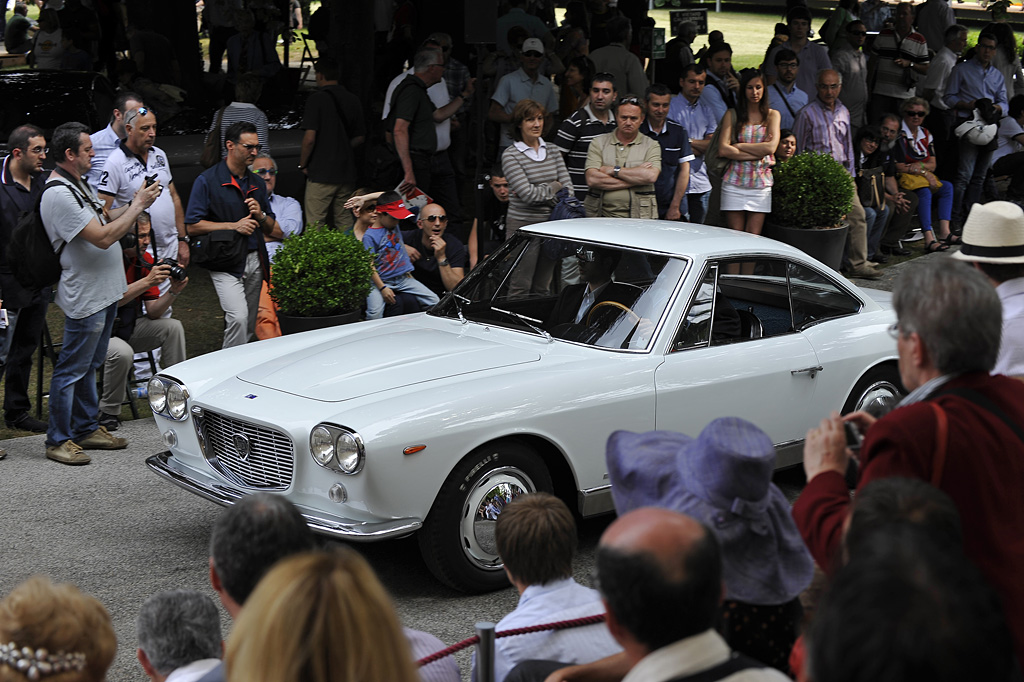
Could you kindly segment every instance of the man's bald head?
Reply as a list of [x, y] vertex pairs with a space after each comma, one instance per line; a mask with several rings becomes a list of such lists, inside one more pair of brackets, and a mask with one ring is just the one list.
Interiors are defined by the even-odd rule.
[[649, 652], [712, 628], [716, 618], [722, 593], [722, 573], [720, 549], [716, 538], [706, 526], [692, 518], [666, 509], [642, 508], [625, 514], [611, 524], [602, 536], [598, 549], [597, 568], [599, 587], [608, 609], [618, 626]]

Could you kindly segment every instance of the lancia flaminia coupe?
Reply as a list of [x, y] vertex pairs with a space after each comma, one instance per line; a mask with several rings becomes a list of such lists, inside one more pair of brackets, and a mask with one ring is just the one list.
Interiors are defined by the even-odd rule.
[[[901, 395], [895, 345], [886, 330], [895, 320], [888, 293], [860, 289], [804, 253], [765, 237], [685, 223], [608, 219], [580, 219], [544, 223], [521, 229], [428, 312], [313, 331], [211, 353], [168, 368], [150, 381], [148, 396], [167, 449], [146, 461], [155, 472], [189, 491], [224, 506], [259, 490], [279, 494], [294, 502], [314, 531], [346, 542], [379, 541], [416, 533], [427, 566], [443, 583], [473, 593], [507, 585], [493, 541], [493, 524], [505, 503], [525, 492], [552, 491], [585, 517], [613, 511], [605, 459], [605, 443], [612, 431], [667, 429], [694, 435], [717, 416], [739, 416], [758, 424], [776, 442], [779, 467], [798, 463], [805, 432], [831, 410], [847, 411], [893, 404]], [[531, 278], [554, 264], [569, 282], [556, 293], [537, 293]]]

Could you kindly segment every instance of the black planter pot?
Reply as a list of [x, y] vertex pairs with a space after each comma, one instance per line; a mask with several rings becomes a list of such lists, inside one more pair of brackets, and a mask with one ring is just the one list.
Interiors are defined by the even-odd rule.
[[835, 270], [839, 271], [849, 226], [845, 223], [838, 228], [818, 229], [804, 229], [788, 227], [776, 224], [770, 221], [766, 221], [762, 235], [792, 246], [815, 258]]
[[337, 315], [304, 317], [287, 315], [278, 311], [278, 321], [283, 335], [292, 334], [335, 326], [359, 321], [362, 310], [356, 310]]

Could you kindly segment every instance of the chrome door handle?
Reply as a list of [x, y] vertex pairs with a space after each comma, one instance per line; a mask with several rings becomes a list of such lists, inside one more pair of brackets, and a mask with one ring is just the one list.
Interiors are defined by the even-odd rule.
[[809, 374], [810, 378], [814, 378], [818, 372], [824, 371], [822, 366], [813, 366], [811, 367], [805, 368], [791, 371], [791, 375], [796, 375], [805, 373]]

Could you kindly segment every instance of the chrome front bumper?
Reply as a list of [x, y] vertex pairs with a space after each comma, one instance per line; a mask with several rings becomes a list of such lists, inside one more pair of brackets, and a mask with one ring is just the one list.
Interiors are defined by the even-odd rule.
[[[421, 520], [410, 518], [371, 522], [329, 516], [317, 510], [296, 506], [313, 532], [342, 540], [364, 542], [384, 540], [406, 536], [418, 530], [422, 525]], [[224, 484], [212, 476], [178, 465], [170, 451], [164, 451], [146, 459], [146, 465], [160, 476], [191, 493], [223, 506], [229, 506], [252, 491], [244, 491]]]

